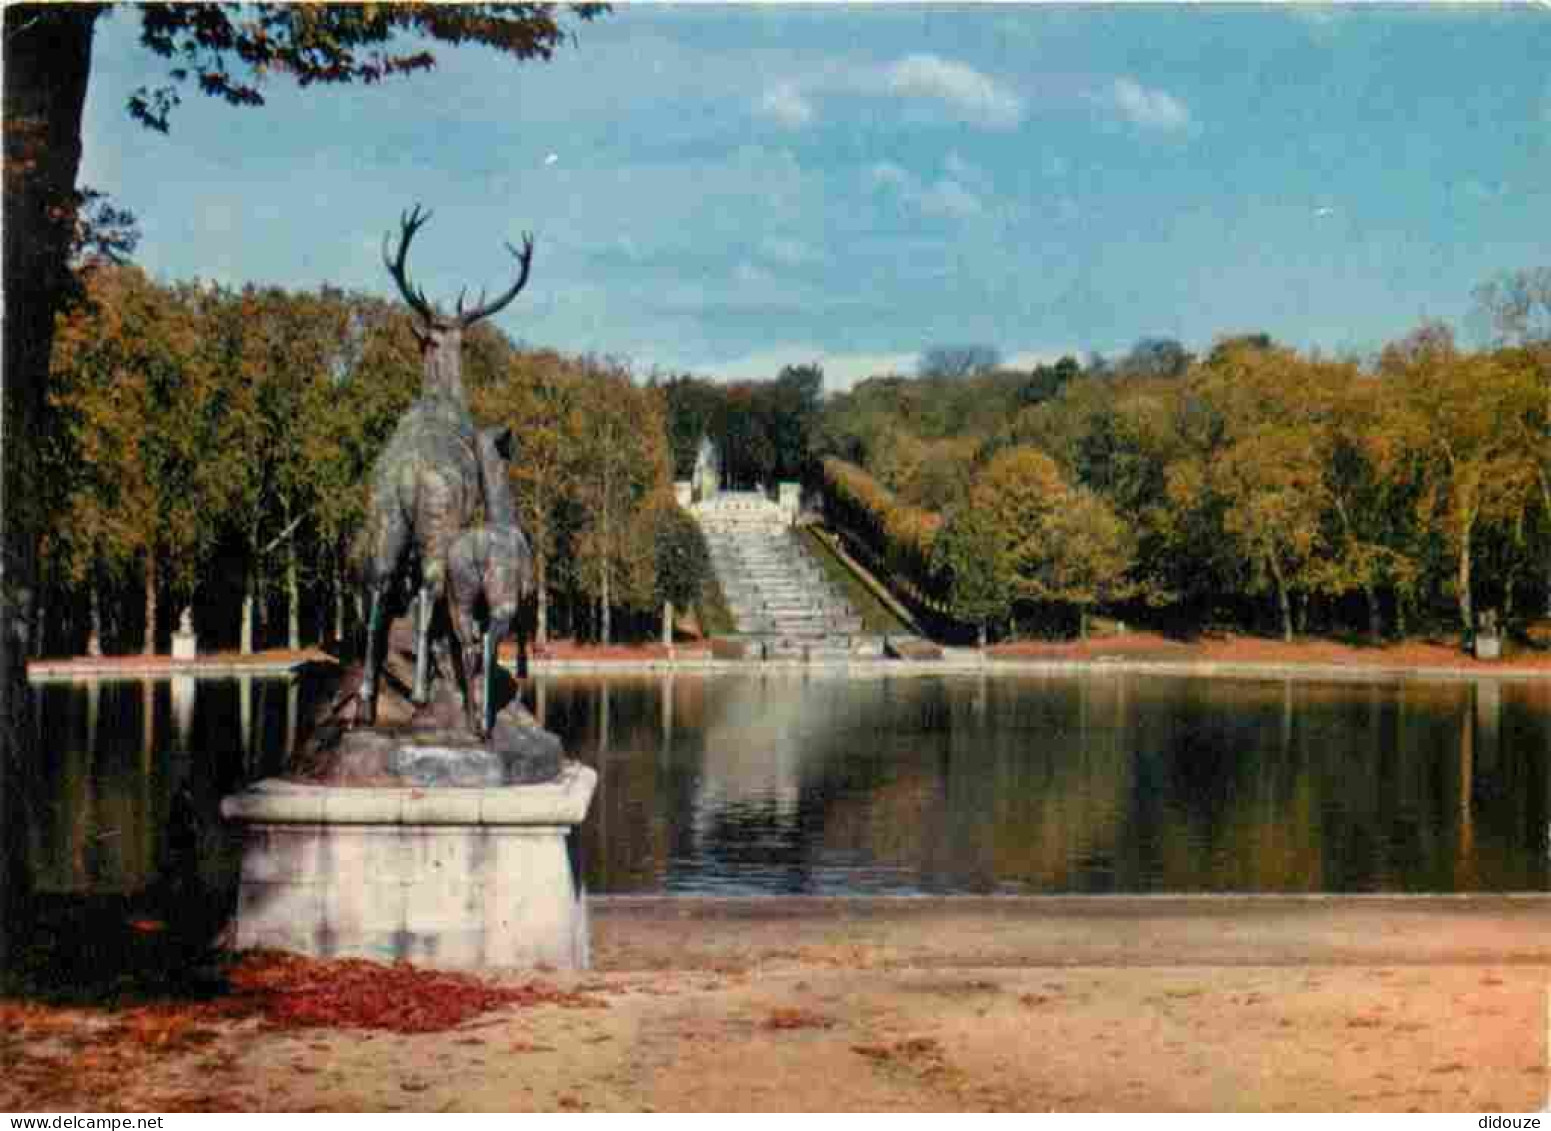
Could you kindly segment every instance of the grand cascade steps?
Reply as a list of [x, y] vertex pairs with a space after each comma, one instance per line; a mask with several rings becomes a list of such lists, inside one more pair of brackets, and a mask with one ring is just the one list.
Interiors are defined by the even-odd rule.
[[740, 633], [777, 637], [767, 648], [767, 654], [776, 655], [799, 652], [804, 656], [845, 656], [850, 637], [861, 632], [862, 619], [833, 585], [796, 536], [787, 513], [759, 492], [721, 492], [691, 507], [706, 536], [714, 569]]

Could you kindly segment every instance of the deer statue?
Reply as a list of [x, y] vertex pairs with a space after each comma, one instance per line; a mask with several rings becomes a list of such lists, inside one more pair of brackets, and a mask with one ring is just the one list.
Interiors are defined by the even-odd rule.
[[[494, 674], [497, 646], [513, 623], [521, 603], [534, 592], [534, 566], [531, 551], [518, 522], [504, 462], [510, 459], [509, 432], [498, 434], [486, 432], [479, 435], [479, 457], [487, 489], [484, 525], [465, 530], [450, 546], [444, 571], [448, 610], [455, 637], [463, 651], [461, 666], [464, 678], [471, 683], [475, 674], [482, 674], [478, 716], [481, 732], [488, 734], [494, 725]], [[525, 673], [526, 637], [519, 626], [519, 677]], [[483, 632], [478, 631], [481, 604], [483, 608]]]
[[[370, 726], [375, 720], [377, 686], [387, 627], [387, 596], [397, 582], [406, 576], [410, 561], [419, 561], [420, 578], [412, 702], [420, 706], [428, 701], [431, 633], [436, 603], [445, 593], [448, 550], [462, 533], [492, 518], [491, 501], [501, 513], [494, 520], [517, 528], [496, 434], [480, 435], [469, 412], [461, 375], [461, 348], [464, 331], [507, 306], [527, 284], [534, 249], [531, 235], [524, 235], [522, 250], [505, 245], [521, 266], [516, 283], [495, 298], [465, 311], [461, 292], [453, 316], [440, 315], [410, 281], [405, 265], [411, 240], [430, 217], [417, 206], [401, 217], [397, 251], [393, 254], [384, 235], [383, 262], [419, 322], [414, 331], [422, 353], [423, 381], [420, 396], [401, 418], [373, 469], [363, 568], [368, 608], [366, 652], [358, 720]], [[451, 653], [470, 729], [483, 738], [489, 728], [475, 712], [465, 665], [466, 643], [458, 639]]]

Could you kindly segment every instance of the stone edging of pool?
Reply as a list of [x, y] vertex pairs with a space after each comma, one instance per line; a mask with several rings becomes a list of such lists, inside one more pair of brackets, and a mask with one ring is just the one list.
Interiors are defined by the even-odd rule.
[[259, 660], [253, 661], [209, 659], [171, 660], [153, 658], [140, 663], [132, 662], [103, 663], [92, 659], [40, 660], [28, 662], [28, 678], [36, 681], [110, 679], [137, 679], [179, 676], [281, 676], [299, 673], [311, 666], [328, 666], [327, 662], [312, 660]]
[[1327, 664], [1273, 664], [1209, 661], [1144, 661], [1124, 659], [1062, 660], [989, 660], [949, 658], [937, 661], [909, 661], [863, 658], [844, 661], [805, 662], [796, 660], [734, 661], [708, 659], [682, 660], [531, 660], [530, 671], [551, 674], [581, 674], [703, 672], [756, 674], [761, 672], [907, 676], [937, 674], [991, 675], [1113, 673], [1256, 679], [1308, 679], [1393, 682], [1404, 680], [1551, 680], [1551, 671], [1531, 668], [1368, 667]]
[[[984, 659], [969, 649], [962, 655], [948, 655], [940, 660], [908, 661], [864, 657], [839, 661], [806, 662], [798, 660], [733, 661], [697, 656], [672, 659], [530, 659], [530, 671], [545, 674], [611, 674], [701, 672], [745, 674], [766, 673], [800, 673], [845, 674], [872, 677], [880, 675], [978, 674], [991, 675], [1113, 673], [1252, 679], [1306, 679], [1391, 682], [1409, 680], [1538, 680], [1551, 678], [1549, 670], [1506, 666], [1500, 668], [1355, 666], [1334, 664], [1263, 663], [1212, 661], [1154, 661], [1112, 657], [1077, 660]], [[35, 681], [151, 678], [177, 676], [297, 675], [310, 666], [328, 666], [333, 660], [150, 659], [142, 663], [77, 659], [30, 661], [28, 676]]]

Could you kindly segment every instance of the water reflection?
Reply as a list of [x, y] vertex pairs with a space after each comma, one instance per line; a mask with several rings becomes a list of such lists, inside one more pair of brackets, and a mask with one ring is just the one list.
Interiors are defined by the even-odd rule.
[[[1551, 890], [1551, 689], [1542, 683], [1329, 683], [1184, 679], [1127, 674], [838, 677], [811, 672], [739, 676], [542, 677], [523, 690], [526, 702], [602, 779], [581, 843], [590, 890], [770, 893]], [[254, 677], [38, 685], [42, 760], [29, 780], [29, 853], [40, 888], [56, 892], [142, 891], [164, 870], [173, 800], [182, 790], [202, 819], [198, 864], [208, 883], [226, 883], [235, 864], [234, 845], [216, 816], [220, 796], [277, 769], [323, 683]]]
[[36, 885], [41, 891], [58, 893], [137, 892], [153, 886], [166, 866], [169, 825], [179, 791], [193, 808], [199, 835], [198, 864], [209, 883], [223, 884], [234, 862], [234, 848], [218, 817], [219, 799], [245, 782], [276, 770], [294, 733], [307, 692], [297, 680], [253, 676], [213, 679], [178, 676], [170, 678], [35, 684], [40, 761], [22, 783], [30, 815], [27, 850]]
[[609, 891], [810, 892], [1402, 891], [1547, 890], [1551, 723], [1546, 688], [1537, 685], [1198, 680], [1134, 675], [837, 678], [782, 673], [776, 676], [543, 681], [549, 725], [601, 773], [602, 786], [583, 835], [591, 889]]

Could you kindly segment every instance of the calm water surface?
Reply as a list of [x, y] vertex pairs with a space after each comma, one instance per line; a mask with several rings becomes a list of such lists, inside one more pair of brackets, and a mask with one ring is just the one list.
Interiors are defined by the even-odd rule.
[[[1544, 683], [1364, 683], [1199, 679], [1116, 673], [1046, 676], [782, 674], [541, 679], [525, 693], [529, 704], [577, 757], [599, 769], [602, 784], [581, 835], [590, 891], [748, 894], [1298, 891], [1551, 891], [1551, 688]], [[221, 795], [278, 768], [290, 734], [322, 687], [274, 678], [39, 684], [39, 723], [51, 758], [31, 782], [33, 868], [48, 890], [136, 890], [153, 882], [166, 856], [173, 795], [182, 788], [200, 814], [203, 864], [212, 880], [232, 874], [232, 841], [212, 816]]]

